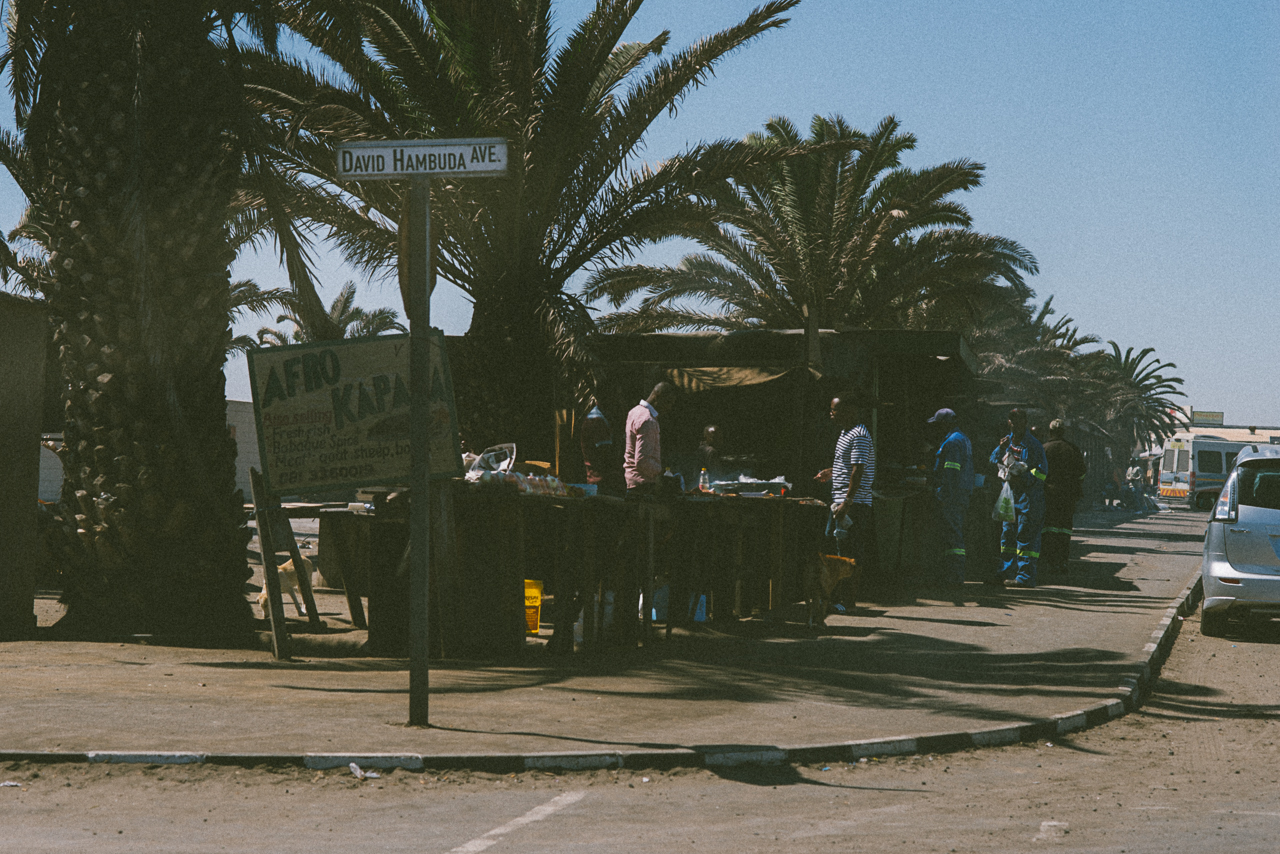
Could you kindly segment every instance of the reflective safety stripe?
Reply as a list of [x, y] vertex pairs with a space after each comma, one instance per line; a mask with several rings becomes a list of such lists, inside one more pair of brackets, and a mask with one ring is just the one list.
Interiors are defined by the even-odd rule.
[[949, 469], [961, 470], [961, 465], [959, 462], [949, 461], [944, 463], [944, 468]]
[[1041, 472], [1035, 468], [1030, 469], [1030, 473], [1035, 477], [1041, 481], [1045, 481], [1047, 476], [1046, 474]]
[[962, 548], [955, 549], [950, 549], [945, 552], [945, 554], [964, 556], [966, 555], [966, 551]]
[[1005, 555], [1014, 555], [1018, 553], [1014, 548], [1002, 548], [1001, 553]]
[[1022, 550], [1017, 550], [1017, 555], [1022, 557], [1040, 558], [1040, 553], [1036, 551]]

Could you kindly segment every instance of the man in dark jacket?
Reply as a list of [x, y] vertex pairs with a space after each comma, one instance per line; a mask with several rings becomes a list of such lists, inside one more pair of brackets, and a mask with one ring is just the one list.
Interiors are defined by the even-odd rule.
[[1081, 496], [1087, 469], [1083, 454], [1077, 446], [1065, 439], [1063, 420], [1054, 420], [1049, 426], [1049, 441], [1043, 446], [1049, 467], [1044, 487], [1045, 497], [1045, 514], [1042, 539], [1042, 561], [1047, 573], [1061, 573], [1066, 571], [1073, 525], [1074, 510]]

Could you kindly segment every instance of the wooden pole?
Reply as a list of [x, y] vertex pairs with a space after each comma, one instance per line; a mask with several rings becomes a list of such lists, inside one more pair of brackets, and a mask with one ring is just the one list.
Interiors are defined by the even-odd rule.
[[411, 448], [410, 559], [410, 675], [409, 726], [429, 726], [429, 657], [430, 473], [428, 422], [430, 383], [430, 298], [431, 290], [430, 255], [430, 183], [428, 178], [413, 178], [410, 191], [410, 213], [407, 224], [409, 248], [408, 267], [408, 314], [410, 337], [410, 434]]
[[289, 636], [286, 629], [281, 590], [278, 574], [278, 568], [273, 538], [271, 512], [272, 499], [266, 493], [261, 474], [255, 468], [250, 467], [251, 489], [255, 506], [255, 517], [263, 565], [264, 587], [267, 593], [267, 612], [271, 626], [274, 657], [279, 660], [289, 660]]
[[300, 592], [307, 611], [308, 624], [311, 629], [323, 629], [327, 626], [320, 618], [311, 585], [310, 572], [305, 569], [302, 556], [288, 516], [278, 502], [273, 496], [272, 503], [273, 507], [269, 512], [280, 519], [283, 527], [290, 534], [285, 543], [295, 570]]

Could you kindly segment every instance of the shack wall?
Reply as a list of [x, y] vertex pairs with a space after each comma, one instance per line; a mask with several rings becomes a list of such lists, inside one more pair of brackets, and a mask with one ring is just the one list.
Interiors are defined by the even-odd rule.
[[44, 375], [48, 323], [44, 309], [37, 303], [0, 293], [0, 639], [29, 639], [35, 627], [34, 606], [35, 581], [42, 556], [37, 535], [37, 501], [39, 485], [41, 418], [44, 396]]

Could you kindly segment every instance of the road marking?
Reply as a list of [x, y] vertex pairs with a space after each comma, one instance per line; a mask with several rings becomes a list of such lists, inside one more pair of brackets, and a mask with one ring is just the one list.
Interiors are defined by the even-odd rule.
[[1237, 810], [1222, 809], [1213, 811], [1216, 814], [1229, 814], [1240, 815], [1259, 816], [1280, 817], [1280, 812], [1262, 811], [1249, 811]]
[[475, 854], [484, 850], [496, 843], [504, 835], [525, 825], [539, 821], [580, 800], [586, 795], [585, 790], [563, 794], [500, 827], [496, 828], [473, 840], [451, 850], [448, 854]]

